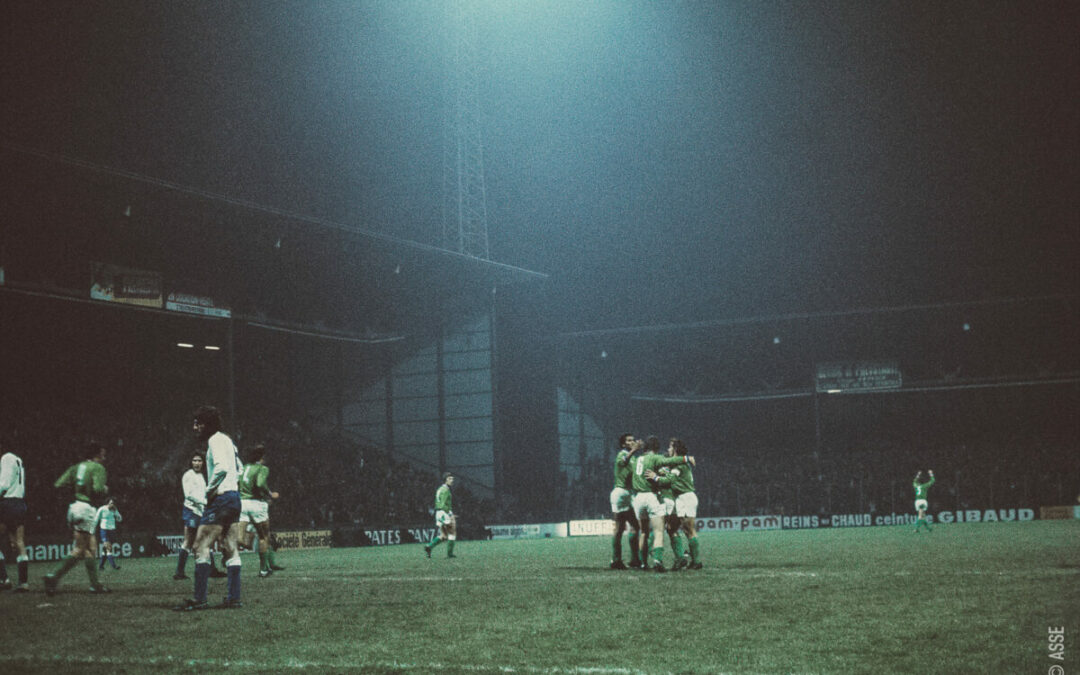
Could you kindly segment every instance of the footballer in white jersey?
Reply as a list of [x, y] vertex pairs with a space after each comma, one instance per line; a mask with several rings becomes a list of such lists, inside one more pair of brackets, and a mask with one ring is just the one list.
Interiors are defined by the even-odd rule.
[[227, 581], [227, 596], [221, 607], [231, 609], [243, 607], [240, 591], [241, 581], [241, 564], [238, 543], [243, 527], [239, 521], [241, 504], [238, 489], [238, 477], [243, 468], [235, 444], [222, 430], [223, 424], [220, 410], [211, 406], [204, 406], [195, 411], [193, 429], [199, 440], [207, 444], [206, 466], [207, 472], [206, 505], [199, 522], [194, 543], [196, 559], [193, 597], [176, 607], [177, 612], [208, 609], [207, 588], [211, 570], [210, 548], [213, 542], [221, 538], [226, 565]]
[[[28, 559], [24, 539], [24, 528], [27, 511], [25, 500], [25, 474], [21, 459], [12, 452], [5, 452], [0, 457], [0, 534], [7, 533], [12, 550], [15, 554], [18, 573], [18, 584], [14, 586], [14, 590], [21, 593], [29, 591], [28, 578]], [[12, 588], [12, 584], [8, 577], [3, 555], [0, 551], [0, 589]]]

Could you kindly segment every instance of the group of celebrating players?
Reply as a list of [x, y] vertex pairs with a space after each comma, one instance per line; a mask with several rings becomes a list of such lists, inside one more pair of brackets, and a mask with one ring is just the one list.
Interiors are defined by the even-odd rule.
[[[698, 499], [694, 489], [693, 468], [697, 463], [679, 438], [671, 438], [665, 455], [660, 454], [660, 440], [653, 435], [642, 441], [628, 432], [619, 437], [619, 448], [614, 467], [614, 485], [610, 498], [614, 524], [611, 569], [619, 570], [633, 568], [663, 573], [669, 570], [664, 564], [664, 533], [667, 532], [674, 555], [672, 571], [701, 569], [699, 542], [696, 529]], [[630, 561], [628, 566], [622, 559], [622, 537], [629, 529]], [[683, 546], [680, 531], [686, 535], [688, 552]]]
[[[614, 486], [609, 497], [614, 525], [610, 568], [617, 570], [632, 568], [663, 573], [669, 571], [663, 561], [664, 534], [667, 533], [674, 555], [672, 571], [702, 569], [696, 525], [698, 501], [694, 485], [693, 472], [696, 462], [680, 439], [671, 437], [665, 456], [660, 454], [660, 440], [653, 435], [643, 440], [625, 432], [619, 438], [619, 448], [614, 465]], [[934, 471], [928, 470], [929, 481], [922, 482], [923, 473], [919, 471], [913, 482], [917, 515], [915, 532], [925, 529], [932, 532], [927, 516], [929, 488], [935, 483]], [[624, 533], [629, 533], [630, 561], [628, 565], [622, 559], [622, 542]], [[686, 535], [687, 547], [683, 547], [680, 532]]]

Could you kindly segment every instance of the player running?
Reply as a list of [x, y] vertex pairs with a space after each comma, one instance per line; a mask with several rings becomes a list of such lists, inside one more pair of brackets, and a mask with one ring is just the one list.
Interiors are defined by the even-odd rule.
[[624, 433], [619, 438], [620, 449], [615, 458], [614, 473], [614, 486], [610, 494], [610, 501], [614, 526], [611, 569], [621, 570], [628, 568], [622, 561], [622, 543], [623, 533], [629, 528], [629, 540], [631, 556], [630, 567], [640, 567], [642, 563], [639, 554], [639, 539], [640, 530], [638, 522], [634, 515], [632, 500], [632, 474], [631, 457], [641, 447], [632, 434]]
[[435, 501], [436, 532], [432, 539], [424, 548], [426, 556], [430, 559], [432, 549], [444, 540], [448, 543], [447, 558], [456, 558], [453, 552], [456, 538], [456, 518], [452, 510], [452, 500], [451, 487], [454, 482], [454, 476], [448, 472], [443, 475], [444, 483], [437, 489]]
[[926, 518], [926, 513], [928, 509], [928, 490], [936, 481], [933, 470], [928, 470], [929, 481], [925, 483], [920, 483], [922, 476], [921, 470], [916, 474], [913, 484], [915, 491], [915, 501], [914, 505], [918, 515], [915, 531], [917, 534], [924, 525], [929, 533], [932, 530]]
[[60, 579], [82, 559], [91, 585], [91, 593], [107, 593], [111, 591], [99, 582], [96, 568], [97, 547], [94, 532], [96, 513], [92, 501], [103, 497], [108, 491], [106, 483], [106, 471], [103, 465], [106, 455], [105, 446], [92, 441], [86, 445], [85, 460], [71, 466], [54, 482], [54, 487], [72, 486], [74, 490], [74, 501], [68, 506], [67, 521], [73, 532], [74, 540], [70, 554], [53, 573], [43, 576], [46, 594], [51, 596], [55, 593]]
[[273, 551], [270, 545], [269, 501], [279, 497], [279, 493], [270, 490], [267, 484], [269, 469], [264, 463], [266, 450], [264, 445], [258, 444], [249, 452], [248, 461], [239, 480], [239, 489], [241, 501], [241, 522], [250, 523], [250, 528], [245, 532], [243, 545], [250, 550], [255, 534], [259, 536], [259, 554], [260, 566], [259, 577], [264, 578], [269, 576], [275, 571], [279, 571], [285, 569], [275, 564]]

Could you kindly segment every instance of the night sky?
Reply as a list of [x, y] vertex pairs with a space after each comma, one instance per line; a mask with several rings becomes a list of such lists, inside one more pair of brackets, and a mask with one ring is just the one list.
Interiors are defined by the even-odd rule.
[[[485, 56], [483, 91], [488, 222], [493, 260], [549, 274], [543, 308], [561, 329], [608, 327], [865, 307], [1077, 292], [1080, 231], [1080, 116], [1080, 4], [1073, 2], [488, 2], [473, 3]], [[446, 20], [438, 2], [146, 2], [8, 2], [1, 8], [0, 135], [9, 142], [420, 242], [435, 243], [440, 233]]]

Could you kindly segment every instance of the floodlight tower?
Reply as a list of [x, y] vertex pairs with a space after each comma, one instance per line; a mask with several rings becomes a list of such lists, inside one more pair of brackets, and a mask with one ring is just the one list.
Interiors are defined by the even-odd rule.
[[482, 120], [480, 105], [480, 82], [481, 60], [479, 54], [478, 32], [472, 8], [466, 7], [466, 0], [451, 0], [445, 4], [447, 15], [448, 52], [446, 82], [446, 109], [443, 184], [442, 243], [446, 249], [486, 260], [489, 256], [483, 153]]

